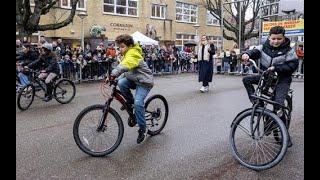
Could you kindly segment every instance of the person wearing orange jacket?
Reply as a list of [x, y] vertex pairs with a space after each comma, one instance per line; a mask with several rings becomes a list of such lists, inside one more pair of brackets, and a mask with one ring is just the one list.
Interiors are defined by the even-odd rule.
[[298, 74], [303, 74], [302, 69], [302, 65], [304, 61], [304, 53], [303, 46], [304, 45], [300, 44], [297, 49], [296, 51], [296, 55], [298, 56], [299, 61]]

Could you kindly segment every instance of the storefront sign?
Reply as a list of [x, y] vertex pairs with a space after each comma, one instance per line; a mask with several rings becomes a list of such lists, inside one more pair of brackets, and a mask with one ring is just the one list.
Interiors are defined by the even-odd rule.
[[262, 33], [263, 31], [263, 36], [268, 36], [269, 31], [272, 27], [277, 26], [282, 26], [284, 27], [286, 31], [285, 35], [288, 36], [293, 36], [304, 35], [304, 19], [300, 19], [296, 20], [283, 21], [267, 22], [263, 22], [263, 26]]
[[123, 30], [121, 31], [131, 30], [129, 29], [133, 27], [133, 25], [132, 24], [128, 24], [116, 23], [110, 23], [110, 26], [115, 30]]

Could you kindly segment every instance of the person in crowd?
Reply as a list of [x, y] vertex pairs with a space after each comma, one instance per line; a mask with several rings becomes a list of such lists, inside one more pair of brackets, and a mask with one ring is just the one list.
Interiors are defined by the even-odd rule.
[[208, 92], [209, 90], [209, 82], [212, 82], [213, 70], [213, 61], [212, 57], [215, 53], [215, 49], [213, 44], [209, 44], [208, 42], [208, 38], [206, 35], [202, 35], [201, 38], [201, 42], [198, 49], [198, 53], [199, 71], [199, 82], [202, 82], [202, 87], [200, 88], [200, 92]]

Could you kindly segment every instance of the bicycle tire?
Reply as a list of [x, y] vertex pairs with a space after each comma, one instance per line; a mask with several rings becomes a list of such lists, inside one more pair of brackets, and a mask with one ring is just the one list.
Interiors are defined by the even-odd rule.
[[[238, 149], [235, 144], [235, 137], [234, 137], [238, 126], [241, 122], [243, 120], [247, 117], [251, 117], [253, 109], [250, 111], [246, 111], [244, 112], [236, 118], [231, 128], [229, 139], [229, 143], [231, 144], [231, 148], [233, 157], [241, 164], [250, 169], [257, 171], [265, 170], [273, 167], [279, 163], [283, 158], [287, 150], [288, 138], [288, 133], [286, 127], [280, 118], [270, 111], [268, 110], [264, 110], [263, 115], [264, 116], [268, 116], [271, 120], [277, 124], [280, 129], [280, 133], [283, 139], [280, 150], [272, 160], [265, 163], [259, 165], [255, 165], [252, 163], [247, 162], [243, 157], [238, 151]], [[263, 110], [261, 108], [257, 108], [254, 115], [262, 113]], [[245, 148], [249, 147], [247, 143], [245, 147]], [[252, 156], [251, 156], [249, 160], [250, 161]], [[254, 150], [253, 155], [255, 152]]]
[[[34, 99], [35, 93], [35, 89], [33, 85], [32, 84], [28, 84], [26, 85], [20, 89], [18, 95], [17, 100], [17, 104], [18, 108], [22, 111], [27, 110], [31, 105]], [[26, 91], [31, 92], [31, 96], [28, 98], [31, 98], [29, 103], [25, 106], [22, 105], [21, 101], [22, 97], [26, 96], [26, 94], [24, 94]], [[27, 89], [30, 88], [31, 88], [31, 91]]]
[[[113, 116], [118, 126], [118, 129], [117, 138], [114, 144], [110, 147], [103, 151], [99, 152], [94, 151], [86, 146], [81, 139], [79, 133], [79, 127], [81, 123], [81, 122], [88, 113], [95, 110], [101, 110], [101, 116], [102, 114], [102, 110], [103, 110], [105, 106], [103, 105], [97, 104], [88, 107], [82, 110], [77, 117], [74, 123], [73, 128], [73, 136], [76, 143], [79, 148], [85, 153], [92, 156], [96, 157], [100, 157], [105, 156], [113, 152], [120, 144], [122, 140], [124, 132], [124, 128], [122, 120], [118, 113], [112, 108], [110, 107], [108, 115], [107, 119], [109, 116]], [[98, 126], [99, 120], [100, 119], [96, 119], [97, 123], [95, 127], [92, 128], [95, 128]], [[89, 144], [88, 142], [85, 143]]]
[[[54, 97], [56, 100], [58, 102], [62, 104], [66, 104], [72, 101], [75, 96], [76, 92], [76, 90], [75, 86], [73, 82], [67, 79], [63, 79], [59, 80], [55, 85], [54, 90]], [[64, 99], [64, 94], [67, 93], [67, 90], [61, 88], [60, 86], [64, 85], [67, 84], [71, 85], [72, 93], [71, 97], [68, 99], [64, 101], [61, 99]], [[62, 97], [58, 96], [58, 92], [57, 92], [59, 88], [63, 90], [62, 91], [61, 93], [63, 94]]]
[[[160, 125], [157, 123], [154, 123], [155, 118], [152, 118], [152, 120], [147, 120], [146, 122], [148, 127], [148, 131], [147, 133], [152, 136], [159, 134], [163, 129], [165, 126], [166, 125], [169, 113], [168, 103], [164, 96], [160, 95], [161, 94], [157, 94], [149, 97], [146, 101], [145, 106], [145, 110], [148, 111], [153, 112], [157, 111], [160, 116], [162, 116], [164, 117], [163, 121]], [[155, 110], [155, 107], [150, 107], [150, 103], [153, 102], [154, 102], [158, 99], [163, 102], [165, 112], [164, 116], [163, 115], [160, 108], [158, 106]], [[159, 129], [155, 130], [152, 129], [156, 126], [159, 126]], [[146, 112], [146, 116], [149, 116], [148, 112]], [[148, 123], [151, 123], [151, 125], [148, 125]], [[158, 118], [157, 122], [160, 120]], [[150, 109], [151, 108], [153, 109]], [[150, 121], [152, 122], [149, 122]]]

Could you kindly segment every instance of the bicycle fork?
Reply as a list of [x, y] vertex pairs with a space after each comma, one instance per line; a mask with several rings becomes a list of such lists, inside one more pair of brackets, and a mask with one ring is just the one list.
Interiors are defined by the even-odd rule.
[[262, 135], [259, 127], [260, 121], [263, 114], [266, 108], [266, 105], [264, 106], [262, 111], [258, 116], [257, 121], [257, 125], [256, 123], [255, 127], [253, 127], [254, 123], [254, 115], [257, 108], [258, 104], [256, 104], [253, 106], [253, 110], [251, 115], [250, 124], [251, 135], [254, 139], [255, 137], [255, 135], [254, 135], [257, 130], [257, 137], [260, 137]]
[[110, 105], [113, 100], [113, 98], [109, 98], [105, 104], [102, 115], [100, 119], [99, 124], [97, 128], [97, 130], [98, 132], [103, 131], [104, 131], [104, 127], [108, 125], [105, 124], [105, 122], [107, 118], [108, 113], [110, 108]]

